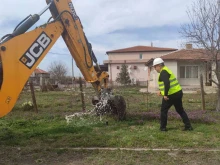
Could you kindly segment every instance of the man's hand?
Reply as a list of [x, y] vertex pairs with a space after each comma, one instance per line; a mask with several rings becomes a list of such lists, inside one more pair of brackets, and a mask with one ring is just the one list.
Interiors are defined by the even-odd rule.
[[166, 96], [164, 96], [164, 100], [166, 101], [170, 99]]
[[160, 91], [156, 94], [159, 96], [161, 96], [161, 92]]

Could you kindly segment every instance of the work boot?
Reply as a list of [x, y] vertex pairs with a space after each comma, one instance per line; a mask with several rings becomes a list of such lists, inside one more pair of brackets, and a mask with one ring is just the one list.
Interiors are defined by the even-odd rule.
[[192, 131], [193, 129], [191, 125], [190, 127], [186, 127], [182, 130], [185, 131]]
[[160, 128], [160, 131], [164, 132], [169, 131], [165, 128]]

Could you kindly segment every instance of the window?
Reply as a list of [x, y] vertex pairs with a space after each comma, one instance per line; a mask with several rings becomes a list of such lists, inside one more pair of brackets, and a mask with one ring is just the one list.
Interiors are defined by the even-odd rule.
[[198, 66], [180, 66], [180, 78], [198, 78]]
[[139, 59], [142, 59], [143, 55], [142, 57], [142, 54], [139, 54]]

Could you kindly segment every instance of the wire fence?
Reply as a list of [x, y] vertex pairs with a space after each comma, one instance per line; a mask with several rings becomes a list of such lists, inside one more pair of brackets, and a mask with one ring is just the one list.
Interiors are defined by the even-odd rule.
[[[148, 81], [141, 83], [145, 84], [143, 86], [136, 84], [124, 86], [120, 84], [116, 83], [110, 85], [113, 91], [113, 95], [119, 95], [123, 96], [126, 102], [127, 110], [128, 113], [140, 113], [154, 111], [159, 111], [161, 106], [161, 102], [162, 98], [157, 96], [157, 94], [148, 87]], [[47, 91], [61, 91], [61, 96], [63, 91], [64, 96], [66, 92], [69, 92], [71, 96], [70, 100], [70, 105], [72, 108], [75, 104], [79, 107], [82, 102], [81, 97], [82, 99], [82, 92], [85, 97], [84, 98], [85, 109], [92, 109], [92, 99], [96, 94], [93, 88], [90, 83], [83, 83], [82, 86], [83, 90], [81, 92], [79, 83], [71, 84], [59, 84], [55, 86], [47, 85]], [[185, 93], [183, 99], [184, 108], [189, 111], [194, 110], [202, 110], [202, 105], [203, 105], [201, 97], [201, 89], [199, 88], [192, 89], [188, 88], [184, 88], [185, 91], [192, 90], [191, 93]], [[216, 103], [218, 98], [216, 93], [212, 93], [210, 94], [205, 94], [204, 99], [205, 97], [205, 110], [215, 110]], [[34, 86], [35, 91], [42, 91], [43, 87], [38, 85]], [[23, 90], [30, 91], [29, 86], [27, 85]], [[173, 109], [175, 108], [171, 108], [171, 110]]]

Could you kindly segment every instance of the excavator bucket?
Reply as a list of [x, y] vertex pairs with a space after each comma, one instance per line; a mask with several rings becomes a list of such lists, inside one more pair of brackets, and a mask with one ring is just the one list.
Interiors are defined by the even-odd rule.
[[112, 114], [118, 118], [118, 120], [125, 120], [126, 116], [126, 103], [123, 97], [119, 95], [117, 95], [113, 97], [110, 104], [112, 109]]
[[96, 98], [93, 99], [93, 103], [95, 103], [95, 110], [97, 115], [101, 115], [110, 114], [117, 118], [115, 119], [121, 120], [125, 120], [126, 116], [126, 104], [125, 100], [122, 96], [118, 95], [113, 95], [111, 89], [107, 88], [103, 89], [102, 88], [100, 99]]

